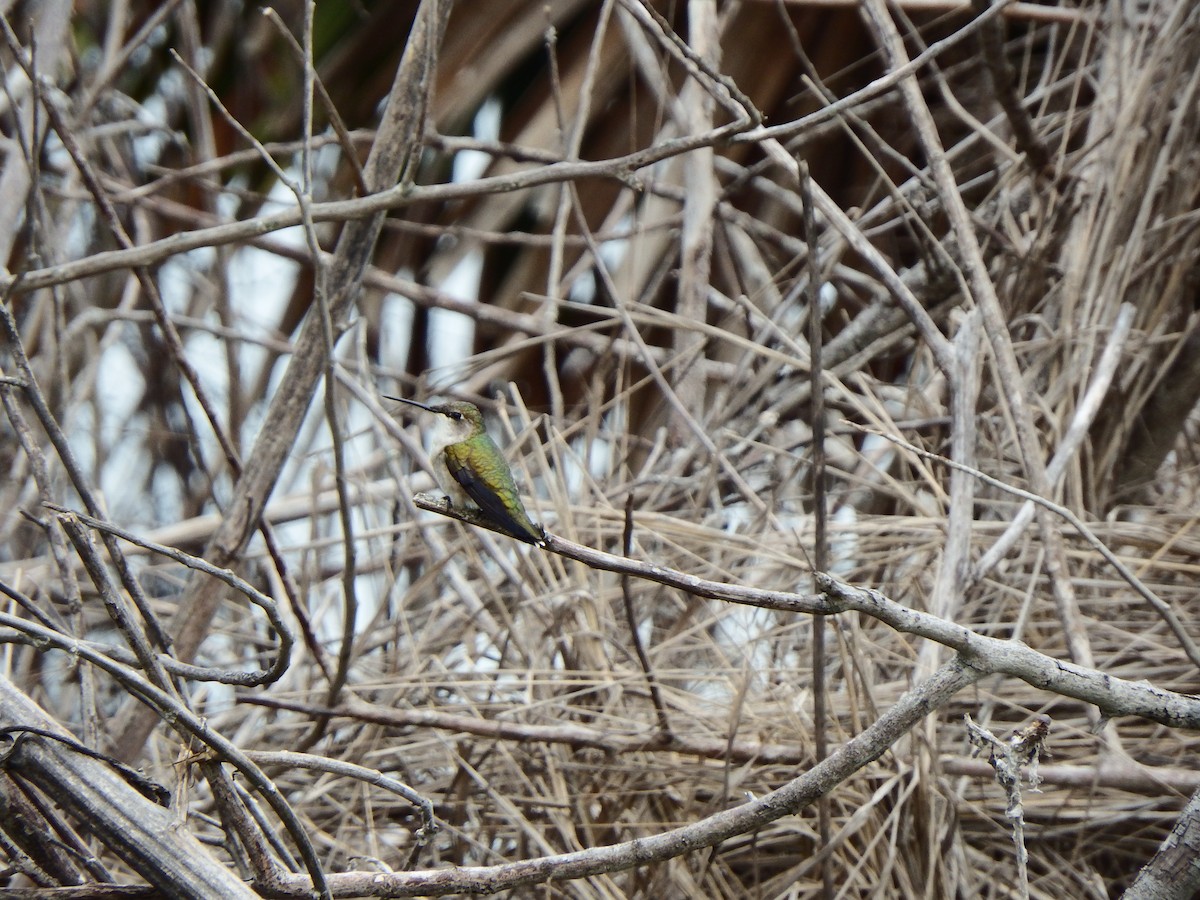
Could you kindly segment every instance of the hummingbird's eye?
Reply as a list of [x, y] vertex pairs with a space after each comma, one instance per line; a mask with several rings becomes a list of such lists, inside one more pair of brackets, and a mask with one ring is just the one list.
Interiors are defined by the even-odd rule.
[[462, 418], [462, 414], [458, 412], [452, 412], [450, 415], [452, 419], [456, 420], [460, 420]]

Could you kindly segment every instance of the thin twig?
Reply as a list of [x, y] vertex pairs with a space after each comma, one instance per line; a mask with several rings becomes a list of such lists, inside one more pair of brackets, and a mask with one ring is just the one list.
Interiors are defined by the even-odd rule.
[[282, 617], [274, 600], [231, 571], [214, 565], [204, 559], [175, 548], [151, 541], [104, 520], [51, 503], [44, 503], [46, 507], [58, 514], [66, 527], [76, 520], [105, 534], [120, 538], [155, 554], [169, 558], [189, 568], [216, 578], [247, 598], [251, 603], [263, 610], [279, 642], [275, 660], [269, 668], [257, 672], [241, 673], [223, 673], [220, 678], [211, 679], [211, 670], [188, 666], [183, 671], [195, 671], [197, 680], [214, 680], [246, 686], [268, 684], [278, 680], [289, 667], [294, 639], [290, 628]]
[[[824, 325], [820, 297], [821, 266], [817, 255], [818, 237], [811, 179], [806, 161], [801, 158], [798, 162], [803, 217], [804, 239], [807, 246], [805, 294], [808, 321], [810, 398], [809, 409], [812, 443], [809, 479], [813, 509], [813, 565], [818, 572], [829, 569], [828, 551], [825, 436], [826, 416], [824, 400], [823, 342]], [[811, 658], [813, 702], [813, 736], [816, 759], [824, 759], [828, 752], [826, 622], [823, 616], [813, 616]], [[830, 846], [832, 830], [829, 803], [827, 796], [818, 801], [818, 829], [821, 851]], [[834, 896], [834, 872], [829, 860], [824, 858], [820, 862], [823, 896], [828, 900]]]
[[[671, 732], [670, 723], [656, 677], [642, 641], [629, 575], [623, 575], [621, 581], [623, 605], [633, 647], [642, 669], [656, 714], [660, 733], [669, 736]], [[634, 525], [633, 510], [634, 496], [631, 492], [626, 499], [622, 547], [625, 557], [632, 557]], [[655, 617], [651, 616], [648, 620], [653, 624]]]
[[423, 824], [417, 831], [416, 836], [418, 843], [424, 846], [439, 832], [433, 802], [408, 785], [371, 768], [318, 755], [288, 751], [249, 751], [246, 756], [262, 766], [318, 771], [349, 778], [384, 789], [401, 797], [419, 808]]
[[[993, 17], [981, 25], [979, 32], [979, 41], [983, 52], [984, 68], [995, 96], [1009, 122], [1017, 148], [1024, 153], [1029, 164], [1036, 173], [1050, 173], [1052, 169], [1050, 155], [1045, 145], [1036, 133], [1031, 119], [1014, 87], [1015, 76], [1005, 54], [1003, 23], [997, 18]], [[971, 7], [978, 14], [986, 13], [995, 3], [991, 0], [971, 0]]]
[[[327, 88], [312, 64], [310, 15], [306, 12], [306, 45], [302, 47], [284, 23], [275, 9], [266, 6], [262, 11], [309, 73], [305, 75], [306, 85], [310, 83], [322, 105], [322, 109], [328, 117], [343, 153], [343, 158], [351, 168], [359, 195], [366, 196], [371, 192], [366, 184], [362, 166], [359, 160], [353, 137], [328, 93]], [[310, 127], [306, 127], [301, 147], [310, 148], [313, 140]], [[306, 100], [305, 109], [310, 109], [312, 105]], [[310, 88], [306, 86], [306, 98], [309, 94]]]
[[[1108, 333], [1104, 350], [1095, 364], [1091, 378], [1066, 432], [1059, 441], [1054, 453], [1046, 467], [1046, 474], [1052, 486], [1057, 486], [1068, 464], [1085, 444], [1093, 423], [1102, 410], [1103, 404], [1116, 373], [1130, 333], [1136, 310], [1133, 304], [1123, 303]], [[1031, 500], [1022, 506], [1003, 533], [976, 563], [970, 573], [969, 584], [978, 583], [1008, 554], [1034, 515], [1034, 504]]]

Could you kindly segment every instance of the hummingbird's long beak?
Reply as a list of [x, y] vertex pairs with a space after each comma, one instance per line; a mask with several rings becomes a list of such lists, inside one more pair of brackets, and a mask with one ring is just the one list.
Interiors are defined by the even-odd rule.
[[432, 408], [419, 402], [404, 398], [388, 395], [381, 395], [386, 399], [404, 403], [421, 409], [430, 412], [434, 411]]

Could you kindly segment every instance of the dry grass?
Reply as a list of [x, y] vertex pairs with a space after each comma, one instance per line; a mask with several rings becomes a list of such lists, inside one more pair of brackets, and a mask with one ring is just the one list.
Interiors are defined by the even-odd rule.
[[[856, 613], [827, 619], [827, 722], [814, 719], [813, 618], [707, 600], [634, 579], [628, 593], [652, 676], [638, 662], [621, 577], [416, 509], [409, 496], [424, 488], [419, 419], [391, 418], [376, 392], [486, 400], [492, 433], [507, 447], [533, 516], [556, 536], [620, 554], [631, 497], [633, 558], [710, 579], [780, 591], [813, 592], [808, 252], [826, 284], [824, 395], [829, 412], [829, 571], [911, 607], [1131, 682], [1197, 695], [1200, 676], [1163, 618], [1065, 520], [1033, 519], [994, 565], [981, 565], [1021, 508], [1016, 497], [862, 431], [878, 430], [1064, 504], [1196, 635], [1198, 538], [1196, 292], [1200, 182], [1200, 13], [1185, 0], [1042, 7], [1012, 3], [995, 37], [1005, 68], [980, 48], [990, 26], [925, 3], [896, 3], [892, 18], [911, 56], [956, 35], [919, 73], [919, 96], [902, 94], [884, 23], [848, 9], [798, 1], [671, 8], [657, 21], [639, 4], [507, 3], [485, 18], [456, 9], [438, 60], [427, 143], [411, 198], [395, 198], [354, 309], [315, 400], [285, 417], [296, 433], [265, 514], [279, 552], [273, 562], [263, 535], [225, 558], [209, 542], [245, 499], [212, 434], [222, 428], [249, 472], [259, 460], [258, 427], [276, 397], [315, 286], [338, 273], [297, 242], [220, 229], [200, 235], [222, 250], [180, 258], [157, 237], [276, 213], [261, 190], [270, 177], [202, 96], [176, 92], [168, 121], [191, 138], [158, 151], [165, 172], [211, 162], [173, 181], [137, 159], [130, 144], [84, 131], [100, 117], [72, 119], [143, 255], [104, 262], [101, 224], [82, 253], [64, 237], [92, 199], [66, 162], [48, 167], [16, 207], [37, 224], [4, 248], [10, 271], [30, 270], [28, 285], [4, 282], [31, 369], [110, 517], [136, 532], [226, 562], [277, 602], [300, 637], [288, 672], [270, 687], [194, 683], [179, 701], [245, 752], [299, 749], [394, 776], [433, 802], [442, 832], [417, 848], [418, 809], [404, 798], [354, 778], [264, 763], [328, 871], [491, 866], [624, 842], [687, 825], [770, 792], [815, 765], [818, 727], [836, 751], [926, 678], [950, 651]], [[1109, 897], [1154, 855], [1192, 791], [1200, 736], [1137, 718], [1101, 721], [1094, 706], [994, 675], [957, 696], [830, 793], [825, 846], [814, 807], [716, 845], [635, 869], [538, 885], [540, 895], [571, 897], [820, 897], [826, 871], [841, 897], [1020, 896], [1003, 790], [970, 757], [964, 713], [1004, 736], [1043, 713], [1051, 718], [1043, 791], [1024, 795], [1030, 897]], [[227, 840], [212, 789], [180, 760], [180, 734], [163, 726], [134, 741], [138, 714], [124, 687], [12, 638], [4, 674], [88, 745], [121, 754], [188, 798], [187, 828], [215, 845]], [[247, 671], [269, 663], [277, 643], [260, 611], [178, 565], [125, 547], [158, 619], [178, 626], [180, 597], [217, 600], [198, 652], [204, 664]], [[118, 642], [89, 581], [57, 531], [12, 515], [0, 521], [4, 583], [67, 615], [63, 632]], [[317, 23], [318, 67], [349, 129], [369, 127], [397, 60], [370, 36], [409, 27], [379, 10], [369, 22]], [[5, 382], [9, 470], [0, 505], [45, 516], [42, 499], [79, 507], [60, 453], [37, 427], [20, 383]], [[220, 57], [207, 77], [227, 106], [264, 141], [303, 138], [298, 105], [273, 108]], [[127, 268], [137, 262], [155, 279], [216, 407], [210, 424]], [[471, 148], [485, 152], [486, 189], [436, 192]], [[806, 240], [793, 160], [807, 159], [818, 194], [817, 234]], [[318, 166], [316, 201], [355, 195], [345, 158]], [[585, 166], [685, 138], [695, 149], [646, 164]], [[957, 185], [949, 196], [916, 127], [927, 115]], [[256, 294], [276, 280], [289, 286], [266, 328], [254, 325]], [[310, 237], [331, 251], [346, 211], [318, 209]], [[250, 61], [299, 86], [300, 62], [265, 51]], [[1133, 318], [1112, 370], [1100, 365], [1124, 303]], [[261, 251], [300, 263], [268, 276], [240, 262]], [[767, 119], [723, 132], [747, 102]], [[450, 336], [455, 322], [475, 328], [465, 356]], [[499, 131], [470, 123], [490, 97]], [[265, 48], [276, 46], [268, 23], [243, 21]], [[174, 46], [189, 47], [187, 13], [178, 13]], [[480, 266], [469, 290], [452, 272]], [[664, 716], [675, 745], [656, 746]]]

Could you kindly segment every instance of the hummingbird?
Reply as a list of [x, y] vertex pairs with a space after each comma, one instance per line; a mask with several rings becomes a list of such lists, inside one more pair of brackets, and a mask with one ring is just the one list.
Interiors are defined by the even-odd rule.
[[486, 431], [480, 409], [470, 402], [454, 401], [432, 406], [403, 398], [384, 395], [388, 399], [404, 403], [437, 415], [439, 428], [431, 458], [436, 479], [451, 505], [475, 506], [489, 519], [517, 539], [539, 546], [545, 545], [545, 532], [531, 520], [519, 497], [512, 473], [498, 446]]

